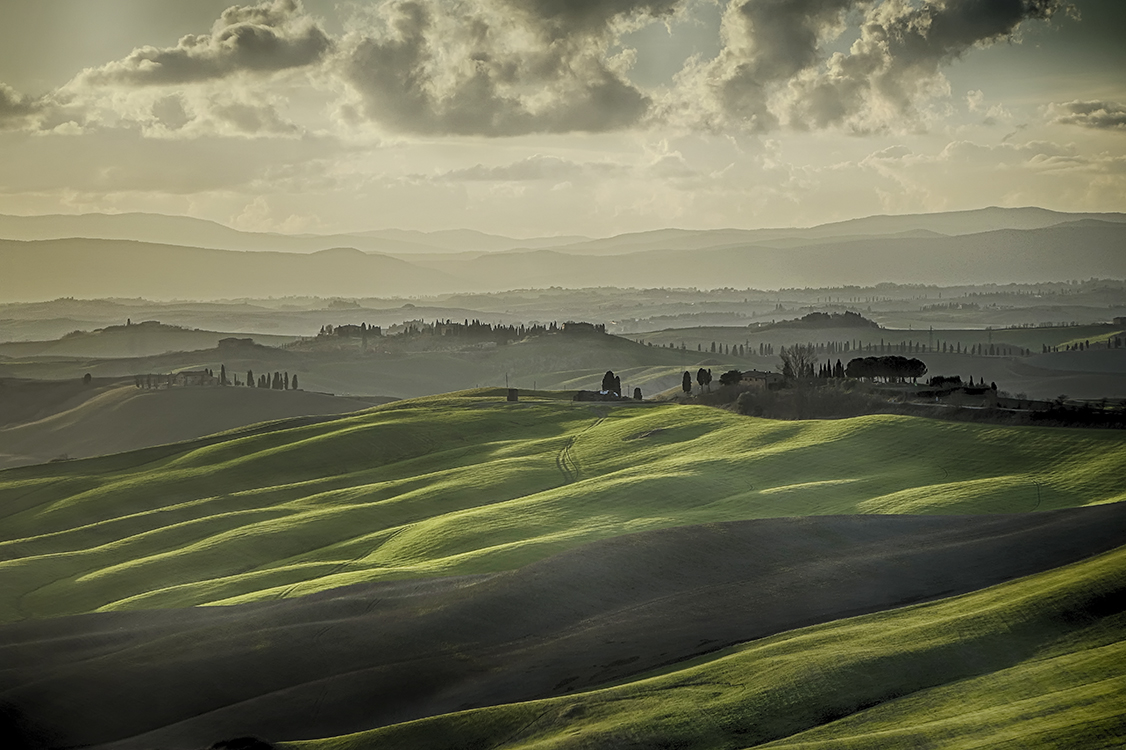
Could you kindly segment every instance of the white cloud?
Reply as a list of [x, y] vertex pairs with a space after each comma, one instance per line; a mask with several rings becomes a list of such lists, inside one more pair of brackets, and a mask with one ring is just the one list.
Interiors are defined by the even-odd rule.
[[1126, 131], [1126, 104], [1106, 101], [1076, 101], [1064, 103], [1054, 103], [1049, 106], [1049, 113], [1054, 116], [1051, 122], [1062, 124], [1074, 125], [1097, 130]]
[[269, 0], [256, 5], [231, 7], [224, 11], [210, 33], [183, 36], [175, 47], [163, 48], [148, 46], [137, 48], [124, 59], [83, 71], [79, 77], [81, 83], [90, 86], [120, 85], [131, 86], [181, 85], [225, 78], [240, 73], [263, 75], [316, 63], [332, 48], [332, 41], [315, 20], [306, 14], [299, 0]]

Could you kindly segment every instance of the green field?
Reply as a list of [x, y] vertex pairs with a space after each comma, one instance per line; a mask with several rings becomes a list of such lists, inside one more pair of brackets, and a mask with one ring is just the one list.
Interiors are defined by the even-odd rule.
[[391, 404], [352, 415], [315, 421], [280, 422], [192, 442], [99, 458], [14, 469], [0, 473], [0, 622], [112, 609], [177, 607], [291, 597], [350, 583], [506, 570], [600, 538], [649, 529], [740, 519], [835, 514], [1016, 513], [1112, 502], [1125, 498], [1126, 444], [1115, 431], [979, 426], [884, 415], [834, 421], [780, 422], [747, 418], [710, 408], [667, 404], [577, 404], [549, 392], [508, 405], [498, 391], [473, 391]]
[[614, 686], [576, 695], [455, 713], [331, 739], [286, 744], [298, 750], [361, 750], [386, 747], [547, 749], [605, 747], [853, 749], [904, 748], [1121, 748], [1126, 722], [1121, 713], [1126, 684], [1126, 548], [1087, 561], [954, 598], [786, 632]]

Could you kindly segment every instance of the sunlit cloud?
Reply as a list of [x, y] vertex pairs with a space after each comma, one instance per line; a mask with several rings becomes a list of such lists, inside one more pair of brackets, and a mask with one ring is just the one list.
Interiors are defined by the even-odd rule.
[[1117, 102], [1097, 101], [1074, 101], [1066, 103], [1050, 105], [1050, 112], [1053, 116], [1052, 123], [1075, 125], [1092, 129], [1126, 131], [1126, 105]]
[[168, 85], [192, 83], [224, 78], [238, 73], [265, 74], [310, 65], [321, 59], [332, 48], [332, 41], [314, 20], [306, 14], [299, 0], [271, 0], [253, 6], [234, 6], [224, 11], [209, 33], [184, 36], [174, 48], [139, 47], [124, 59], [84, 71], [79, 76], [80, 82], [94, 86], [119, 84], [133, 86]]

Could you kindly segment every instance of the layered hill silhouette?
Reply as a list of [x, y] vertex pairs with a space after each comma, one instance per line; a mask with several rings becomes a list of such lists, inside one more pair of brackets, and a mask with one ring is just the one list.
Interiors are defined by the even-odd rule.
[[[823, 355], [820, 361], [848, 360], [868, 346], [958, 344], [959, 353], [920, 352], [932, 375], [944, 374], [995, 382], [1006, 392], [1050, 401], [1061, 394], [1092, 399], [1126, 397], [1126, 349], [1095, 349], [1040, 354], [1045, 346], [1065, 349], [1069, 341], [1097, 341], [1122, 334], [1120, 325], [929, 331], [882, 329], [857, 315], [813, 316], [803, 321], [782, 321], [775, 325], [680, 328], [623, 336], [591, 335], [580, 339], [557, 332], [511, 342], [467, 336], [305, 338], [188, 330], [153, 323], [114, 326], [48, 341], [0, 343], [0, 377], [58, 380], [79, 379], [87, 372], [101, 378], [130, 378], [137, 374], [226, 367], [230, 373], [287, 371], [298, 374], [304, 389], [329, 393], [409, 398], [505, 382], [515, 387], [566, 390], [588, 389], [599, 383], [608, 366], [621, 375], [629, 393], [638, 386], [647, 397], [680, 386], [683, 371], [711, 368], [718, 374], [732, 368], [776, 371], [780, 360], [760, 344], [777, 349], [805, 341], [849, 343], [852, 349]], [[369, 315], [367, 310], [342, 309], [318, 312], [311, 320], [358, 321]], [[967, 347], [992, 345], [1013, 356], [970, 356]], [[232, 336], [253, 339], [254, 344], [217, 348], [215, 342]], [[425, 321], [435, 308], [409, 308], [399, 314]], [[710, 351], [717, 341], [721, 348], [745, 346], [742, 355]]]
[[[255, 252], [238, 249], [187, 246], [185, 237], [173, 235], [162, 243], [114, 238], [67, 238], [0, 241], [0, 255], [7, 272], [0, 280], [0, 295], [9, 300], [32, 301], [59, 297], [143, 296], [154, 299], [210, 299], [298, 295], [348, 296], [415, 295], [552, 286], [672, 286], [773, 288], [890, 282], [941, 284], [1027, 281], [1126, 276], [1126, 223], [1121, 215], [1056, 214], [1038, 209], [987, 209], [980, 212], [866, 219], [804, 230], [665, 230], [587, 242], [530, 242], [500, 251], [451, 252], [459, 239], [443, 235], [436, 253], [396, 253], [390, 245], [379, 252], [365, 252], [362, 237], [315, 240], [316, 253], [278, 252], [291, 238], [280, 237]], [[489, 245], [467, 234], [466, 246]]]
[[293, 235], [241, 231], [213, 222], [189, 217], [139, 213], [22, 216], [0, 215], [0, 238], [19, 240], [40, 240], [74, 238], [109, 239], [243, 251], [313, 252], [347, 245], [368, 252], [407, 254], [454, 252], [497, 252], [554, 247], [580, 254], [609, 254], [650, 249], [655, 245], [668, 249], [697, 249], [733, 244], [792, 245], [839, 237], [859, 238], [908, 234], [917, 236], [960, 235], [1004, 229], [1037, 229], [1080, 220], [1125, 222], [1126, 215], [1115, 213], [1065, 213], [1035, 207], [1015, 208], [990, 208], [939, 213], [865, 217], [806, 228], [690, 230], [671, 229], [632, 233], [602, 239], [568, 236], [517, 239], [470, 230], [417, 231], [388, 229], [324, 235], [312, 234]]
[[[139, 321], [134, 324], [108, 326], [90, 331], [75, 330], [57, 340], [10, 342], [0, 343], [0, 356], [15, 359], [30, 357], [134, 358], [151, 356], [172, 352], [180, 352], [217, 348], [222, 339], [243, 337], [237, 333], [196, 330], [161, 324], [156, 321]], [[294, 341], [299, 337], [257, 334], [252, 338], [260, 345], [280, 346]]]
[[0, 238], [20, 240], [41, 240], [80, 237], [95, 239], [127, 240], [156, 244], [176, 244], [203, 248], [242, 251], [270, 251], [308, 253], [344, 246], [355, 247], [366, 252], [413, 254], [442, 252], [501, 251], [522, 247], [556, 246], [590, 239], [579, 236], [522, 240], [467, 230], [453, 230], [430, 232], [395, 230], [366, 231], [347, 234], [315, 235], [308, 234], [296, 235], [239, 231], [218, 223], [189, 217], [139, 213], [118, 214], [97, 214], [22, 216], [0, 215]]
[[[577, 339], [571, 335], [554, 334], [500, 346], [474, 339], [447, 339], [394, 342], [383, 349], [373, 336], [366, 350], [362, 339], [311, 341], [304, 345], [281, 348], [257, 345], [177, 351], [150, 356], [112, 356], [122, 342], [98, 335], [72, 337], [92, 355], [94, 347], [112, 344], [101, 356], [26, 356], [21, 359], [0, 360], [0, 376], [59, 380], [78, 379], [88, 372], [95, 377], [124, 378], [139, 373], [162, 373], [209, 368], [217, 372], [222, 364], [232, 373], [285, 371], [298, 374], [304, 389], [336, 394], [414, 397], [504, 382], [510, 375], [512, 386], [547, 389], [582, 389], [598, 382], [610, 361], [632, 387], [642, 387], [650, 395], [677, 384], [685, 367], [696, 367], [704, 358], [700, 353], [650, 347], [616, 336], [592, 335]], [[56, 351], [64, 342], [24, 342], [0, 346], [0, 358], [5, 351]], [[178, 335], [153, 340], [154, 348], [167, 349], [190, 338]], [[205, 344], [223, 335], [198, 331], [191, 336]]]

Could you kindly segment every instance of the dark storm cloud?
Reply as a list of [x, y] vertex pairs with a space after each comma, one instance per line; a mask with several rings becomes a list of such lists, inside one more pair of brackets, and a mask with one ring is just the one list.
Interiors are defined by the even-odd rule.
[[590, 0], [571, 3], [549, 0], [527, 3], [503, 0], [497, 5], [485, 1], [451, 6], [423, 0], [406, 0], [385, 5], [384, 28], [359, 40], [344, 57], [342, 74], [360, 96], [365, 117], [401, 132], [437, 135], [511, 136], [530, 133], [597, 132], [625, 128], [638, 122], [649, 109], [650, 99], [622, 76], [604, 56], [612, 38], [611, 23], [622, 16], [668, 12], [680, 0], [615, 0], [603, 3]]
[[1126, 105], [1117, 102], [1097, 101], [1073, 101], [1071, 102], [1051, 105], [1050, 111], [1056, 115], [1051, 122], [1064, 124], [1075, 125], [1098, 130], [1113, 130], [1126, 131]]
[[181, 84], [217, 79], [242, 71], [268, 73], [312, 64], [322, 58], [331, 48], [332, 42], [326, 33], [305, 14], [299, 0], [274, 0], [251, 6], [236, 6], [225, 10], [210, 34], [184, 36], [176, 46], [170, 48], [140, 47], [125, 58], [84, 72], [83, 77], [88, 84], [122, 84], [135, 86]]
[[744, 0], [734, 3], [729, 9], [726, 20], [729, 36], [729, 46], [725, 51], [728, 67], [721, 89], [721, 101], [726, 113], [754, 130], [767, 130], [777, 126], [777, 117], [768, 109], [767, 100], [771, 86], [786, 81], [819, 61], [819, 44], [823, 35], [840, 20], [845, 11], [855, 4], [854, 0]]
[[974, 46], [1011, 38], [1021, 23], [1028, 20], [1048, 19], [1065, 6], [1061, 0], [948, 0], [944, 3], [928, 3], [916, 8], [902, 3], [886, 3], [868, 13], [861, 28], [861, 36], [847, 55], [833, 56], [826, 72], [798, 87], [799, 96], [795, 109], [800, 122], [818, 127], [841, 123], [846, 117], [861, 110], [873, 97], [901, 115], [910, 115], [919, 96], [938, 79], [940, 67], [949, 64]]
[[[919, 4], [896, 0], [875, 3], [862, 0], [736, 0], [725, 13], [726, 48], [708, 70], [713, 79], [719, 81], [719, 102], [726, 115], [752, 129], [765, 130], [775, 127], [784, 113], [796, 127], [824, 127], [841, 124], [853, 116], [867, 116], [874, 108], [909, 117], [918, 99], [939, 80], [939, 70], [973, 47], [1012, 37], [1024, 20], [1048, 19], [1065, 7], [1062, 0], [949, 0]], [[859, 34], [847, 53], [837, 53], [825, 60], [822, 48], [847, 19], [850, 11], [863, 13]], [[786, 101], [771, 102], [772, 94]]]

